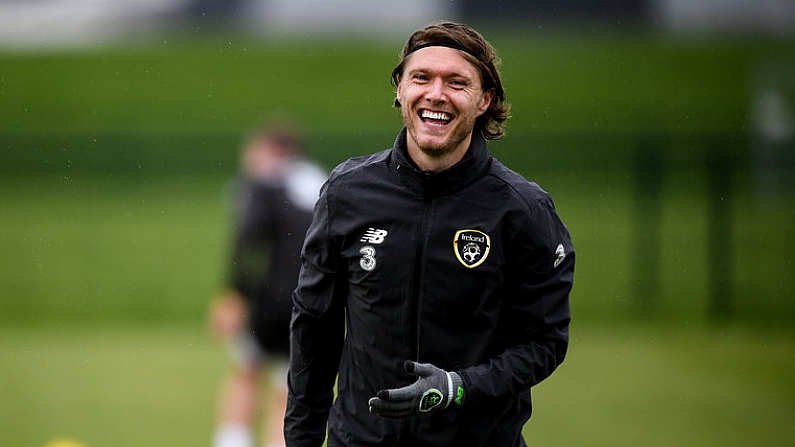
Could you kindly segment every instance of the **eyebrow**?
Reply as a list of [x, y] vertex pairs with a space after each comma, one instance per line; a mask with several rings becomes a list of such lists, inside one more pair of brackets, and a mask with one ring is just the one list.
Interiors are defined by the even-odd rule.
[[440, 73], [436, 70], [425, 68], [418, 67], [405, 71], [405, 77], [409, 78], [414, 75], [421, 74], [425, 74], [431, 76], [438, 76], [446, 80], [454, 79], [463, 81], [467, 85], [471, 85], [475, 82], [475, 78], [466, 74], [463, 74], [457, 71], [453, 72]]

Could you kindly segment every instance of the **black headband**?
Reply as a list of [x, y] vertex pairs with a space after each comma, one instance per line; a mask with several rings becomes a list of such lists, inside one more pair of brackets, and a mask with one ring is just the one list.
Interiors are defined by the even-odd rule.
[[448, 41], [439, 41], [437, 42], [428, 42], [420, 45], [412, 49], [406, 53], [405, 57], [419, 50], [424, 48], [436, 46], [445, 47], [462, 51], [470, 55], [479, 61], [485, 64], [481, 57], [476, 54], [470, 49], [456, 43]]

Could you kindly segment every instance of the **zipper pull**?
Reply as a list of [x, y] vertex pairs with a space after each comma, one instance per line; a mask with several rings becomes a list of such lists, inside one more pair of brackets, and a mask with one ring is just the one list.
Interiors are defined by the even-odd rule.
[[434, 172], [430, 170], [425, 170], [420, 172], [423, 186], [423, 193], [425, 201], [430, 201], [432, 197], [433, 187], [433, 180]]

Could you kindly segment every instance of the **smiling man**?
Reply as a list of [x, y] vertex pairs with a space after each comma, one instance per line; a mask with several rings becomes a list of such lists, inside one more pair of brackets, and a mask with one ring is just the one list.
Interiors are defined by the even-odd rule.
[[404, 126], [390, 149], [369, 156], [350, 159], [338, 166], [322, 189], [302, 251], [302, 269], [293, 298], [288, 408], [284, 423], [287, 446], [327, 446], [527, 446], [521, 432], [532, 412], [531, 388], [549, 376], [564, 359], [568, 347], [569, 295], [573, 284], [574, 252], [571, 239], [548, 194], [489, 155], [486, 140], [501, 138], [508, 110], [493, 48], [477, 31], [465, 25], [442, 21], [415, 32], [403, 48], [401, 60], [391, 74]]
[[401, 105], [402, 116], [408, 132], [407, 145], [409, 157], [423, 170], [439, 171], [449, 168], [461, 159], [469, 147], [476, 119], [486, 111], [494, 93], [493, 89], [483, 89], [478, 70], [456, 49], [440, 46], [429, 46], [415, 51], [406, 62], [397, 84], [397, 100]]

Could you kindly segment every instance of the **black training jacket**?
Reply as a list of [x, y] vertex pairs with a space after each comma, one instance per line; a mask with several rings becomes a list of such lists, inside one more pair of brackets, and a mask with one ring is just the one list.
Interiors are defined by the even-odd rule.
[[[485, 446], [506, 447], [526, 445], [520, 432], [532, 413], [530, 388], [548, 377], [565, 358], [570, 317], [569, 294], [573, 284], [574, 248], [548, 194], [489, 155], [484, 137], [476, 131], [466, 156], [452, 168], [436, 173], [418, 171], [407, 155], [405, 128], [391, 149], [364, 157], [350, 159], [336, 168], [322, 190], [302, 252], [302, 269], [293, 299], [288, 407], [285, 422], [286, 445], [320, 447], [328, 431], [328, 447], [379, 446]], [[405, 386], [414, 380], [401, 367], [407, 358], [460, 373], [467, 393], [462, 407], [400, 422], [368, 413], [368, 401], [378, 390]]]

